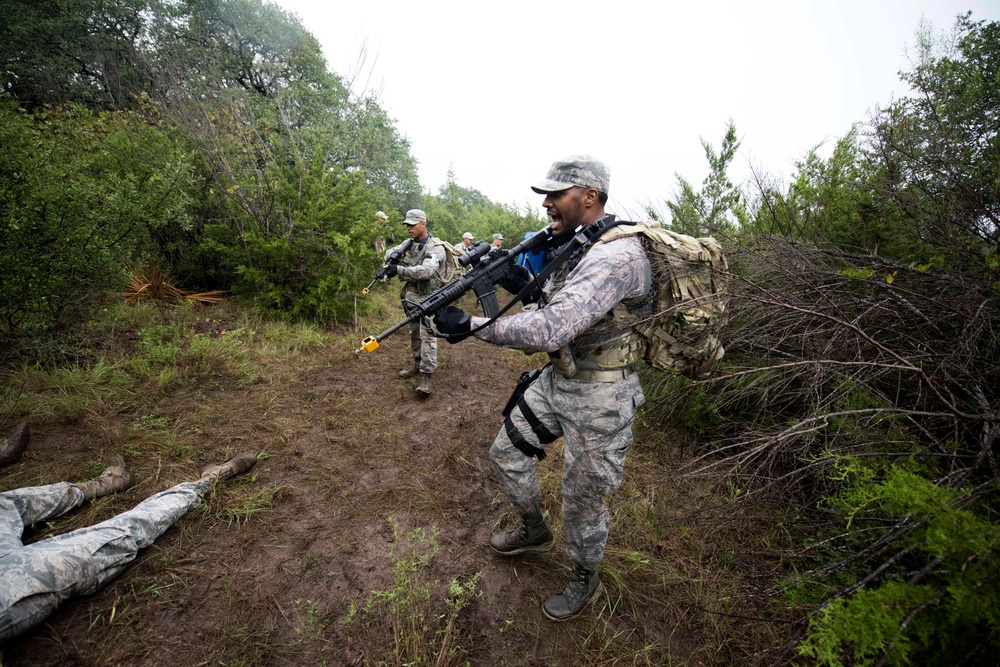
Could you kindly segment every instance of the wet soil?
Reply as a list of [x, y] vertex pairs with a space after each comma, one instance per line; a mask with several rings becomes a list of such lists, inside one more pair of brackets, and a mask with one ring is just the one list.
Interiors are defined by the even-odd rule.
[[[36, 426], [28, 457], [0, 474], [0, 486], [49, 483], [33, 470], [80, 480], [87, 465], [124, 448], [137, 485], [28, 533], [29, 541], [90, 524], [129, 508], [152, 493], [196, 475], [198, 467], [246, 450], [262, 456], [253, 473], [220, 486], [203, 507], [191, 512], [139, 556], [119, 578], [97, 593], [68, 601], [45, 622], [7, 645], [2, 665], [393, 665], [400, 641], [423, 642], [427, 664], [575, 665], [632, 663], [725, 664], [730, 658], [713, 659], [704, 647], [718, 618], [664, 602], [679, 583], [643, 579], [641, 562], [632, 570], [623, 542], [630, 526], [614, 526], [608, 554], [618, 554], [605, 597], [581, 619], [557, 625], [543, 620], [539, 604], [562, 586], [569, 564], [559, 524], [560, 442], [542, 465], [544, 501], [558, 546], [547, 554], [509, 560], [486, 547], [490, 533], [514, 519], [492, 476], [486, 452], [501, 423], [500, 412], [520, 371], [539, 366], [538, 359], [471, 340], [453, 347], [442, 343], [430, 399], [415, 393], [416, 380], [396, 376], [409, 363], [406, 332], [387, 340], [378, 351], [358, 357], [348, 345], [309, 353], [294, 365], [276, 364], [248, 387], [190, 387], [179, 389], [158, 404], [155, 413], [170, 435], [159, 449], [130, 452], [119, 422], [150, 420], [137, 414], [89, 414], [76, 423]], [[433, 647], [441, 643], [448, 581], [466, 582], [479, 573], [479, 593], [457, 617], [449, 640], [461, 650], [438, 662]], [[398, 563], [408, 544], [428, 544], [432, 539], [438, 549], [401, 589]], [[420, 600], [419, 586], [427, 586], [426, 614], [383, 605], [363, 610], [375, 590]], [[681, 486], [665, 492], [675, 508], [693, 502]], [[671, 545], [655, 549], [666, 559], [678, 559]], [[657, 487], [631, 493], [663, 494]], [[686, 563], [697, 579], [698, 563]]]

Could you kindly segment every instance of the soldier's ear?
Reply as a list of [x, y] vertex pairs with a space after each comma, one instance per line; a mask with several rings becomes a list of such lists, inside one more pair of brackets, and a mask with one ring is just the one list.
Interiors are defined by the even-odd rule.
[[582, 200], [585, 206], [592, 206], [598, 202], [599, 196], [599, 191], [595, 188], [586, 188], [582, 196]]

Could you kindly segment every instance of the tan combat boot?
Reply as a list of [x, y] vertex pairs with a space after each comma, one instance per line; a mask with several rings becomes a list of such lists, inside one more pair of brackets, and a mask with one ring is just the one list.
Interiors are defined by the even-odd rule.
[[543, 552], [551, 550], [555, 541], [555, 537], [545, 522], [541, 513], [522, 515], [522, 523], [517, 529], [494, 534], [490, 540], [490, 545], [497, 553], [508, 556], [526, 552]]
[[19, 460], [28, 446], [30, 438], [30, 429], [27, 422], [21, 422], [12, 430], [5, 445], [0, 450], [0, 466], [5, 466], [13, 463]]
[[418, 358], [413, 360], [413, 364], [411, 368], [404, 369], [399, 372], [399, 377], [404, 378], [409, 378], [414, 376], [420, 372], [419, 366], [420, 360]]
[[111, 458], [111, 465], [104, 470], [100, 475], [88, 481], [76, 485], [83, 493], [85, 500], [90, 500], [124, 490], [132, 486], [132, 477], [126, 468], [122, 457], [117, 455]]
[[243, 453], [235, 456], [223, 463], [210, 466], [201, 471], [200, 479], [207, 481], [225, 480], [246, 472], [253, 468], [258, 462], [256, 455], [248, 453]]
[[428, 397], [432, 394], [431, 381], [432, 373], [422, 373], [421, 382], [415, 390], [424, 397]]

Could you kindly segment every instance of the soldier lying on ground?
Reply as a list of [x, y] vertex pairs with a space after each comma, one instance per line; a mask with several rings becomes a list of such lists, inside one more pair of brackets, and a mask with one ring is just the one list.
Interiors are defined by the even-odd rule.
[[[132, 479], [119, 455], [102, 474], [90, 481], [76, 484], [64, 482], [43, 486], [21, 488], [0, 493], [0, 643], [13, 638], [46, 618], [63, 602], [73, 596], [93, 593], [124, 570], [141, 549], [150, 545], [183, 515], [197, 506], [218, 480], [227, 479], [248, 471], [258, 462], [256, 456], [244, 453], [205, 469], [198, 480], [182, 483], [150, 497], [131, 510], [98, 524], [26, 545], [20, 541], [25, 527], [59, 516], [89, 500], [121, 491], [132, 485]], [[17, 460], [28, 445], [29, 431], [27, 424], [22, 422], [11, 434], [6, 447], [0, 450], [0, 459], [10, 463]]]

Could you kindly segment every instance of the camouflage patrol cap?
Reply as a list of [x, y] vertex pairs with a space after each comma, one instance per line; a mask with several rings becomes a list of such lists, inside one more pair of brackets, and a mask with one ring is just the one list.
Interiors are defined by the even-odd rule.
[[409, 226], [413, 226], [426, 221], [426, 215], [424, 211], [420, 209], [410, 209], [406, 214], [403, 223]]
[[475, 239], [474, 235], [470, 232], [467, 232], [463, 234], [463, 239]]
[[538, 182], [531, 186], [532, 190], [539, 194], [546, 194], [550, 192], [557, 192], [576, 186], [587, 188], [594, 188], [601, 192], [608, 193], [610, 184], [610, 171], [606, 164], [591, 155], [572, 155], [553, 162], [544, 180]]
[[388, 220], [388, 217], [386, 213], [380, 210], [378, 211], [377, 211], [375, 215], [376, 219], [381, 220]]
[[502, 234], [498, 233], [496, 233], [492, 235], [493, 240], [503, 240], [503, 238]]

